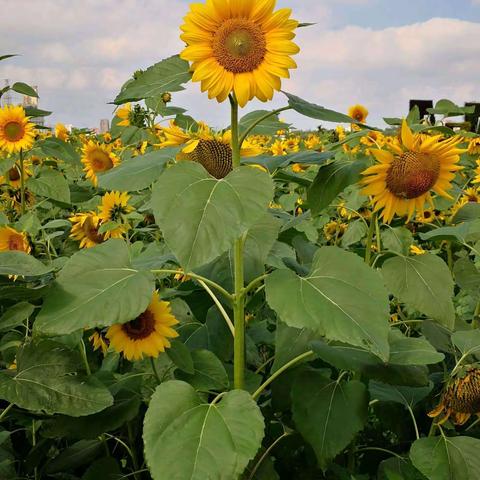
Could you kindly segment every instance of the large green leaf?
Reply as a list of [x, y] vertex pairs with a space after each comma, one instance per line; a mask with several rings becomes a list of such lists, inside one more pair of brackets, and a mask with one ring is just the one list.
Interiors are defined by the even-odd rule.
[[314, 258], [310, 275], [302, 278], [289, 270], [277, 270], [266, 279], [267, 301], [278, 314], [283, 322], [292, 327], [310, 329], [332, 340], [337, 340], [364, 347], [386, 361], [389, 352], [388, 337], [389, 330], [388, 321], [388, 296], [378, 275], [364, 263], [360, 257], [335, 247], [324, 247], [317, 252]]
[[64, 203], [70, 203], [70, 192], [68, 183], [63, 174], [50, 168], [43, 168], [37, 177], [29, 179], [26, 184], [27, 188], [34, 194]]
[[20, 251], [7, 251], [3, 252], [0, 252], [0, 275], [38, 276], [44, 275], [52, 271], [52, 267], [47, 266], [32, 256]]
[[61, 272], [54, 287], [47, 296], [35, 323], [35, 329], [45, 335], [66, 335], [83, 328], [98, 326], [105, 326], [129, 321], [135, 318], [146, 309], [150, 301], [154, 287], [153, 274], [135, 269], [131, 266], [128, 247], [123, 241], [116, 239], [83, 251], [79, 251], [68, 260]]
[[413, 235], [411, 231], [404, 227], [397, 227], [393, 228], [388, 226], [388, 229], [384, 230], [381, 234], [381, 239], [385, 249], [398, 254], [404, 255], [408, 255], [410, 250], [410, 246], [414, 243]]
[[293, 411], [293, 419], [298, 430], [314, 449], [318, 462], [323, 469], [327, 467], [328, 463], [348, 445], [363, 427], [367, 419], [368, 405], [368, 394], [364, 384], [357, 381], [344, 382], [327, 378], [319, 372], [308, 371], [300, 374], [294, 383], [292, 391]]
[[39, 343], [31, 343], [19, 349], [16, 357], [17, 363], [17, 370], [4, 370], [0, 372], [0, 398], [15, 404], [24, 409], [38, 411], [43, 411], [48, 414], [54, 414], [59, 413], [75, 417], [93, 414], [102, 410], [112, 405], [113, 399], [108, 389], [92, 376], [88, 377], [77, 371], [81, 361], [77, 353], [69, 350], [62, 344], [49, 341], [43, 341]]
[[452, 343], [459, 349], [464, 356], [473, 355], [480, 353], [480, 331], [476, 329], [472, 330], [459, 331], [452, 334], [451, 339]]
[[183, 85], [191, 79], [190, 67], [188, 62], [176, 55], [161, 61], [150, 67], [139, 75], [137, 79], [127, 82], [113, 103], [119, 105], [131, 101], [136, 101], [152, 97], [156, 97], [166, 92], [175, 92], [184, 90]]
[[152, 204], [157, 222], [162, 230], [167, 244], [179, 260], [186, 271], [190, 271], [211, 261], [232, 247], [233, 242], [257, 222], [265, 213], [269, 202], [273, 196], [273, 184], [271, 178], [263, 172], [249, 167], [237, 168], [222, 180], [217, 180], [210, 176], [201, 165], [191, 162], [182, 162], [167, 170], [155, 185], [152, 198]]
[[455, 313], [452, 300], [454, 284], [449, 269], [443, 260], [435, 255], [428, 253], [412, 257], [399, 256], [388, 260], [382, 265], [382, 274], [385, 280], [387, 287], [399, 300], [436, 320], [452, 330], [455, 319]]
[[123, 191], [138, 191], [147, 188], [158, 179], [164, 170], [166, 163], [178, 153], [178, 149], [174, 148], [168, 148], [148, 153], [142, 156], [134, 157], [124, 161], [118, 166], [98, 176], [99, 186], [105, 189]]
[[0, 318], [0, 331], [9, 330], [19, 325], [23, 324], [24, 320], [25, 320], [32, 315], [35, 309], [34, 305], [27, 302], [20, 302], [15, 305], [7, 310]]
[[25, 95], [31, 97], [38, 98], [38, 94], [34, 88], [27, 84], [22, 82], [16, 82], [9, 88], [14, 91], [23, 95]]
[[472, 480], [480, 478], [480, 457], [478, 454], [480, 447], [480, 440], [474, 438], [461, 436], [455, 437], [448, 437], [442, 436], [438, 437], [421, 438], [415, 441], [410, 450], [410, 457], [414, 466], [430, 480]]
[[39, 142], [37, 146], [39, 147], [42, 153], [46, 156], [50, 156], [56, 159], [64, 161], [71, 164], [79, 166], [80, 165], [80, 156], [72, 145], [61, 140], [55, 137], [51, 137]]
[[468, 258], [461, 258], [455, 263], [453, 271], [456, 283], [463, 289], [476, 298], [480, 298], [480, 272], [473, 262]]
[[[252, 135], [274, 135], [277, 131], [289, 129], [290, 125], [279, 120], [278, 114], [273, 114], [256, 125], [250, 133]], [[247, 114], [240, 119], [239, 125], [240, 133], [243, 134], [248, 129], [271, 112], [264, 110], [257, 110]]]
[[369, 382], [369, 387], [371, 398], [386, 402], [395, 402], [411, 408], [426, 397], [432, 390], [434, 384], [430, 382], [427, 386], [417, 387], [391, 385], [373, 380]]
[[221, 400], [208, 404], [203, 402], [191, 386], [183, 382], [170, 381], [160, 385], [153, 395], [145, 417], [144, 432], [145, 456], [154, 480], [180, 479], [185, 480], [204, 480], [208, 478], [222, 480], [231, 480], [239, 478], [249, 462], [255, 455], [260, 446], [263, 437], [264, 423], [260, 410], [247, 392], [236, 390], [226, 393]]
[[391, 364], [404, 365], [425, 365], [438, 363], [444, 360], [444, 354], [437, 352], [433, 346], [423, 337], [407, 337], [398, 330], [394, 329], [390, 333], [389, 337], [390, 347], [390, 357], [389, 361]]
[[346, 157], [342, 157], [330, 164], [320, 168], [314, 181], [307, 192], [308, 203], [312, 211], [312, 215], [317, 215], [330, 205], [333, 200], [346, 188], [359, 180], [361, 172], [366, 169], [366, 163], [363, 159], [352, 161]]

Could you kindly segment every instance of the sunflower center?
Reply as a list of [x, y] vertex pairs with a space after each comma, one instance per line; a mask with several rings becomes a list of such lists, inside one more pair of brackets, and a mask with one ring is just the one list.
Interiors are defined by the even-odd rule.
[[19, 170], [15, 167], [12, 167], [8, 172], [8, 177], [10, 181], [18, 181], [20, 178], [20, 174]]
[[113, 167], [113, 163], [109, 155], [105, 152], [99, 149], [94, 151], [91, 157], [91, 166], [94, 171], [105, 171], [109, 170]]
[[18, 122], [14, 121], [12, 121], [5, 124], [4, 129], [4, 134], [8, 141], [12, 142], [16, 142], [22, 139], [22, 138], [24, 134], [24, 128], [22, 124]]
[[449, 387], [446, 393], [446, 398], [454, 410], [461, 413], [476, 413], [480, 412], [480, 370], [475, 369], [467, 373], [467, 374], [464, 378], [458, 379]]
[[24, 251], [24, 242], [22, 237], [18, 235], [13, 235], [9, 237], [8, 242], [8, 249], [12, 251], [14, 250], [17, 251]]
[[408, 199], [416, 198], [428, 192], [435, 184], [439, 178], [440, 170], [440, 162], [435, 157], [422, 153], [408, 151], [395, 158], [390, 167], [387, 173], [386, 183], [389, 191], [399, 198]]
[[122, 220], [122, 215], [124, 215], [128, 213], [126, 207], [122, 205], [115, 205], [111, 208], [110, 213], [110, 219], [115, 222], [119, 220]]
[[200, 140], [200, 141], [197, 147], [192, 153], [188, 155], [189, 159], [199, 163], [214, 177], [218, 179], [224, 178], [229, 173], [232, 171], [232, 151], [230, 146], [216, 140]]
[[266, 40], [260, 27], [253, 22], [247, 19], [236, 18], [225, 21], [216, 33], [213, 40], [213, 53], [218, 62], [229, 72], [238, 73], [252, 72], [263, 62], [266, 52]]
[[141, 340], [150, 336], [154, 332], [155, 328], [155, 321], [154, 314], [149, 310], [147, 310], [144, 312], [135, 319], [122, 325], [122, 328], [126, 335], [133, 340]]

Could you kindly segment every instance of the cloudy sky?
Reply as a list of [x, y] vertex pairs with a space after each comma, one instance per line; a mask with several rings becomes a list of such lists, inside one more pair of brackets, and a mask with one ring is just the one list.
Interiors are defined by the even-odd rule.
[[[303, 51], [296, 57], [299, 67], [283, 85], [284, 89], [308, 100], [344, 112], [353, 103], [363, 103], [370, 111], [370, 124], [383, 125], [382, 116], [405, 116], [409, 98], [441, 99], [448, 98], [459, 103], [480, 99], [480, 0], [278, 0], [279, 5], [293, 8], [295, 18], [303, 22], [316, 22], [315, 26], [300, 30], [296, 40]], [[39, 87], [40, 107], [55, 112], [47, 121], [51, 124], [58, 122], [89, 127], [98, 127], [100, 118], [112, 118], [113, 107], [107, 103], [113, 100], [121, 85], [139, 68], [145, 68], [182, 49], [178, 28], [190, 2], [183, 0], [0, 0], [2, 23], [0, 30], [0, 54], [17, 53], [21, 56], [0, 62], [0, 80], [23, 81]], [[199, 92], [198, 84], [191, 84], [184, 93], [175, 94], [175, 104], [187, 108], [194, 117], [219, 127], [228, 123], [228, 105], [218, 106]], [[287, 113], [284, 118], [301, 127], [315, 126], [316, 122]], [[270, 107], [282, 106], [285, 102], [282, 94], [277, 94]], [[247, 109], [265, 108], [262, 104], [253, 102]]]

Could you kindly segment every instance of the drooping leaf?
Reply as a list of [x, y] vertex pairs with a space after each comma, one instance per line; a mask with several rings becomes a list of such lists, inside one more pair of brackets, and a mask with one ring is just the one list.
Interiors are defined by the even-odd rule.
[[190, 385], [177, 381], [170, 381], [160, 385], [152, 397], [145, 419], [144, 430], [145, 456], [154, 480], [173, 478], [196, 480], [203, 480], [207, 478], [230, 479], [238, 478], [259, 449], [263, 437], [264, 423], [260, 410], [247, 392], [236, 390], [226, 393], [221, 400], [210, 404], [203, 403]]
[[121, 240], [116, 239], [86, 250], [79, 251], [68, 260], [58, 277], [56, 284], [46, 297], [42, 308], [38, 315], [34, 326], [35, 330], [45, 335], [66, 335], [83, 328], [98, 326], [107, 326], [116, 323], [123, 323], [134, 319], [147, 308], [152, 296], [154, 281], [151, 273], [134, 269], [131, 265], [129, 250], [126, 244]]
[[324, 247], [319, 250], [314, 257], [311, 274], [306, 277], [301, 277], [289, 270], [277, 270], [266, 279], [267, 301], [287, 325], [298, 328], [307, 328], [331, 340], [337, 340], [360, 346], [386, 360], [389, 352], [388, 339], [388, 296], [378, 275], [366, 265], [359, 256], [334, 247]]
[[266, 174], [256, 169], [245, 167], [238, 168], [221, 180], [217, 180], [210, 176], [201, 165], [191, 162], [182, 162], [167, 170], [155, 185], [152, 198], [152, 204], [156, 219], [164, 235], [166, 242], [187, 272], [206, 264], [232, 247], [235, 240], [251, 227], [265, 214], [267, 206], [273, 195], [273, 186], [271, 178]]
[[150, 67], [139, 75], [137, 79], [127, 82], [122, 90], [113, 102], [118, 105], [131, 101], [136, 101], [152, 97], [156, 97], [166, 92], [176, 92], [184, 90], [184, 84], [190, 81], [191, 77], [189, 62], [181, 59], [179, 55], [175, 55], [161, 61]]
[[480, 272], [472, 261], [468, 258], [461, 258], [455, 263], [453, 271], [456, 283], [463, 289], [476, 298], [480, 298]]
[[309, 203], [313, 215], [317, 215], [330, 205], [333, 200], [346, 188], [359, 180], [361, 172], [366, 169], [366, 162], [362, 159], [354, 161], [346, 158], [340, 158], [328, 165], [321, 167], [313, 183], [307, 191], [308, 205]]
[[43, 168], [37, 177], [29, 178], [25, 186], [33, 193], [39, 196], [41, 196], [64, 203], [70, 203], [70, 192], [68, 183], [63, 174], [55, 170], [48, 168]]
[[80, 156], [72, 145], [61, 140], [55, 137], [51, 137], [39, 142], [37, 146], [45, 156], [49, 156], [59, 160], [62, 160], [70, 164], [78, 166], [80, 165]]
[[433, 387], [433, 383], [423, 387], [415, 387], [391, 385], [373, 380], [369, 382], [369, 390], [371, 394], [371, 398], [386, 402], [395, 402], [411, 408], [430, 394]]
[[25, 95], [31, 97], [38, 98], [38, 94], [34, 88], [25, 83], [21, 82], [16, 82], [9, 88], [14, 91], [23, 95]]
[[388, 289], [401, 301], [410, 307], [418, 310], [451, 329], [454, 327], [455, 315], [452, 299], [454, 284], [449, 269], [443, 260], [435, 255], [428, 253], [412, 257], [403, 257], [398, 256], [387, 260], [382, 267], [382, 273]]
[[422, 438], [415, 441], [410, 450], [410, 458], [414, 466], [430, 480], [463, 480], [480, 478], [480, 457], [478, 453], [480, 446], [480, 440], [466, 436], [450, 437], [441, 436], [437, 437]]
[[390, 333], [389, 337], [390, 347], [390, 357], [389, 362], [393, 364], [402, 365], [425, 365], [438, 363], [444, 360], [444, 354], [437, 352], [433, 346], [423, 337], [408, 337], [402, 334], [399, 330], [393, 329]]
[[363, 427], [367, 419], [368, 403], [368, 394], [364, 384], [357, 381], [344, 382], [327, 378], [319, 372], [308, 371], [301, 373], [295, 382], [292, 390], [293, 412], [293, 418], [296, 426], [302, 435], [314, 449], [319, 465], [323, 468], [352, 441], [354, 437]]
[[462, 355], [472, 355], [480, 353], [480, 330], [472, 330], [458, 331], [452, 334], [451, 339], [452, 343], [461, 351]]
[[4, 370], [0, 372], [0, 398], [15, 404], [24, 409], [36, 411], [43, 411], [49, 415], [59, 413], [75, 417], [93, 414], [107, 408], [113, 403], [113, 399], [108, 389], [92, 376], [88, 377], [77, 371], [81, 362], [76, 352], [69, 351], [64, 345], [49, 341], [42, 341], [38, 343], [30, 343], [20, 348], [16, 356], [17, 364], [17, 370]]
[[144, 155], [133, 157], [124, 161], [118, 166], [98, 176], [99, 186], [105, 189], [123, 191], [138, 191], [147, 188], [158, 179], [163, 172], [166, 164], [169, 160], [174, 158], [178, 151], [176, 148], [168, 148], [148, 153]]
[[31, 277], [32, 276], [41, 276], [51, 272], [53, 268], [46, 265], [32, 256], [20, 251], [7, 251], [3, 252], [0, 252], [0, 275], [15, 275]]
[[27, 318], [31, 316], [35, 309], [34, 305], [27, 302], [20, 302], [15, 305], [7, 310], [0, 318], [0, 331], [9, 330], [17, 326], [22, 324]]
[[[257, 125], [254, 128], [250, 133], [250, 135], [275, 135], [278, 130], [287, 130], [290, 126], [290, 125], [279, 120], [278, 114], [274, 114], [263, 120]], [[239, 127], [241, 136], [248, 129], [261, 119], [270, 113], [268, 110], [258, 110], [249, 113], [242, 117], [239, 122]]]

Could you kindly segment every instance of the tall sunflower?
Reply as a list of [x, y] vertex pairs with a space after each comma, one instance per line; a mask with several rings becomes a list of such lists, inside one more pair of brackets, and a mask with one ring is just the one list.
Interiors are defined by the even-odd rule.
[[69, 137], [69, 132], [65, 125], [61, 123], [57, 123], [55, 127], [55, 137], [56, 137], [63, 141], [67, 141]]
[[80, 241], [80, 248], [91, 248], [103, 242], [105, 238], [104, 235], [98, 232], [101, 222], [99, 216], [94, 212], [89, 212], [87, 213], [79, 213], [69, 218], [70, 222], [73, 224], [70, 235], [74, 239]]
[[459, 155], [463, 150], [456, 148], [460, 140], [454, 137], [441, 141], [441, 135], [429, 137], [412, 133], [405, 120], [402, 125], [400, 142], [387, 144], [391, 151], [375, 149], [370, 150], [379, 163], [366, 169], [362, 174], [366, 176], [361, 182], [364, 186], [362, 193], [371, 196], [375, 212], [383, 209], [382, 216], [385, 222], [389, 223], [396, 213], [401, 216], [407, 215], [408, 222], [416, 210], [419, 215], [423, 214], [425, 202], [433, 205], [431, 191], [447, 198], [452, 198], [447, 192], [451, 187], [451, 182], [454, 178], [457, 171], [464, 168], [458, 165]]
[[201, 82], [201, 91], [208, 91], [209, 98], [215, 98], [222, 103], [233, 90], [240, 106], [245, 106], [247, 102], [255, 97], [263, 101], [272, 100], [274, 90], [281, 90], [281, 78], [289, 78], [289, 70], [297, 67], [291, 56], [300, 52], [298, 47], [293, 41], [298, 22], [290, 18], [291, 9], [281, 9], [274, 12], [276, 0], [207, 0], [205, 4], [196, 3], [191, 5], [190, 11], [184, 19], [181, 38], [187, 45], [181, 54], [182, 59], [192, 62], [193, 80]]
[[150, 303], [146, 310], [136, 318], [123, 324], [117, 324], [110, 327], [107, 332], [106, 336], [109, 341], [111, 346], [118, 352], [123, 354], [128, 360], [138, 360], [142, 359], [144, 355], [148, 357], [158, 357], [159, 353], [164, 351], [172, 345], [168, 339], [178, 337], [178, 333], [171, 327], [179, 323], [171, 312], [170, 303], [160, 300], [158, 292], [154, 292]]
[[100, 144], [91, 140], [89, 140], [82, 148], [83, 155], [81, 160], [84, 165], [84, 170], [86, 173], [86, 177], [90, 179], [95, 187], [98, 183], [97, 173], [108, 171], [118, 165], [120, 161], [116, 155], [112, 151], [113, 147], [112, 145]]
[[367, 109], [362, 105], [358, 104], [353, 106], [349, 107], [348, 111], [348, 115], [352, 118], [356, 120], [361, 123], [365, 123], [369, 113]]
[[[228, 130], [222, 133], [213, 132], [207, 125], [200, 123], [197, 131], [185, 131], [172, 122], [169, 127], [165, 127], [162, 129], [166, 140], [159, 144], [163, 147], [184, 145], [182, 152], [178, 157], [179, 160], [190, 160], [199, 163], [215, 178], [224, 178], [232, 169], [231, 131]], [[248, 140], [243, 143], [240, 153], [242, 157], [258, 156], [263, 150], [260, 146], [251, 144]]]
[[0, 227], [0, 251], [20, 251], [26, 253], [30, 253], [31, 248], [27, 238], [26, 234], [18, 231], [10, 227]]
[[127, 193], [114, 191], [112, 192], [107, 192], [102, 198], [102, 202], [99, 211], [98, 217], [102, 223], [113, 222], [117, 225], [113, 228], [108, 230], [104, 233], [105, 240], [112, 238], [121, 238], [130, 228], [130, 226], [123, 216], [133, 211], [133, 207], [128, 204], [130, 197]]
[[20, 106], [15, 106], [7, 105], [0, 109], [0, 149], [10, 153], [18, 152], [29, 149], [33, 145], [35, 135], [34, 124], [30, 123], [24, 109]]

